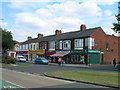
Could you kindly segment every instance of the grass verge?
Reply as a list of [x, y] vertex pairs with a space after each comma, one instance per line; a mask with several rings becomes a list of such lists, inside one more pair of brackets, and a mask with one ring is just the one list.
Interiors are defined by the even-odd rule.
[[87, 82], [99, 84], [113, 86], [118, 87], [119, 86], [118, 83], [118, 76], [119, 76], [117, 72], [105, 72], [91, 71], [51, 71], [53, 72], [48, 72], [44, 74], [57, 77], [69, 79], [82, 81]]

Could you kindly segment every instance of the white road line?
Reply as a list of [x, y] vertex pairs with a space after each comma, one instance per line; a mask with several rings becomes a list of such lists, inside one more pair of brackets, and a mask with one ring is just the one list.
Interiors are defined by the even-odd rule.
[[25, 87], [18, 85], [7, 80], [2, 80], [4, 81], [12, 84], [17, 86], [21, 88], [25, 88]]

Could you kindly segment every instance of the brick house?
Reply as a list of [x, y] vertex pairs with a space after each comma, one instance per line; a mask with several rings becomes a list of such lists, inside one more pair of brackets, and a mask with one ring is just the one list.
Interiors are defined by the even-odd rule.
[[[45, 52], [44, 54], [38, 56], [43, 56], [49, 59], [50, 58], [54, 59], [56, 62], [56, 57], [58, 57], [62, 56], [66, 63], [71, 63], [75, 62], [78, 63], [80, 59], [84, 59], [84, 63], [89, 64], [91, 59], [91, 64], [93, 64], [112, 63], [112, 60], [115, 58], [117, 62], [120, 60], [120, 52], [117, 51], [120, 51], [120, 47], [118, 47], [118, 45], [120, 42], [120, 37], [117, 37], [113, 35], [109, 35], [105, 34], [105, 33], [101, 27], [92, 28], [86, 29], [86, 27], [85, 25], [81, 25], [79, 30], [71, 32], [64, 33], [63, 34], [61, 30], [56, 30], [54, 35], [44, 36], [42, 35], [44, 34], [39, 34], [37, 38], [26, 40], [28, 41], [23, 42], [23, 44], [29, 44], [28, 46], [32, 43], [39, 43], [38, 49], [41, 50], [41, 49], [43, 50], [44, 48]], [[95, 60], [92, 60], [93, 59]]]

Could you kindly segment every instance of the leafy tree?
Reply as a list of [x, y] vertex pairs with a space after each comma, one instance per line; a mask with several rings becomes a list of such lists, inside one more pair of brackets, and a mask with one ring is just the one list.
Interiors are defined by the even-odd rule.
[[0, 32], [2, 32], [2, 46], [3, 54], [6, 53], [7, 50], [13, 47], [16, 42], [17, 41], [14, 41], [12, 36], [11, 32], [10, 32], [5, 29], [4, 30], [1, 28], [0, 27]]
[[120, 20], [120, 14], [116, 16], [118, 23], [113, 23], [114, 28], [112, 28], [115, 32], [119, 32], [120, 30], [120, 22], [119, 24]]
[[119, 11], [117, 16], [116, 14], [116, 18], [118, 22], [117, 23], [113, 23], [113, 27], [114, 26], [112, 29], [116, 32], [120, 32], [120, 0], [118, 3], [118, 11]]

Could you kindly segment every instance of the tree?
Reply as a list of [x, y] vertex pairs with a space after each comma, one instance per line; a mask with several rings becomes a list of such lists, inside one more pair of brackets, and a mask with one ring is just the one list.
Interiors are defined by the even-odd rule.
[[6, 51], [13, 47], [15, 45], [15, 41], [13, 39], [11, 32], [7, 31], [6, 29], [2, 30], [4, 29], [0, 28], [0, 32], [2, 33], [2, 48], [3, 54], [7, 52]]
[[118, 15], [116, 15], [116, 18], [118, 22], [117, 23], [113, 23], [113, 27], [114, 26], [112, 29], [116, 32], [120, 32], [120, 0], [118, 3]]

